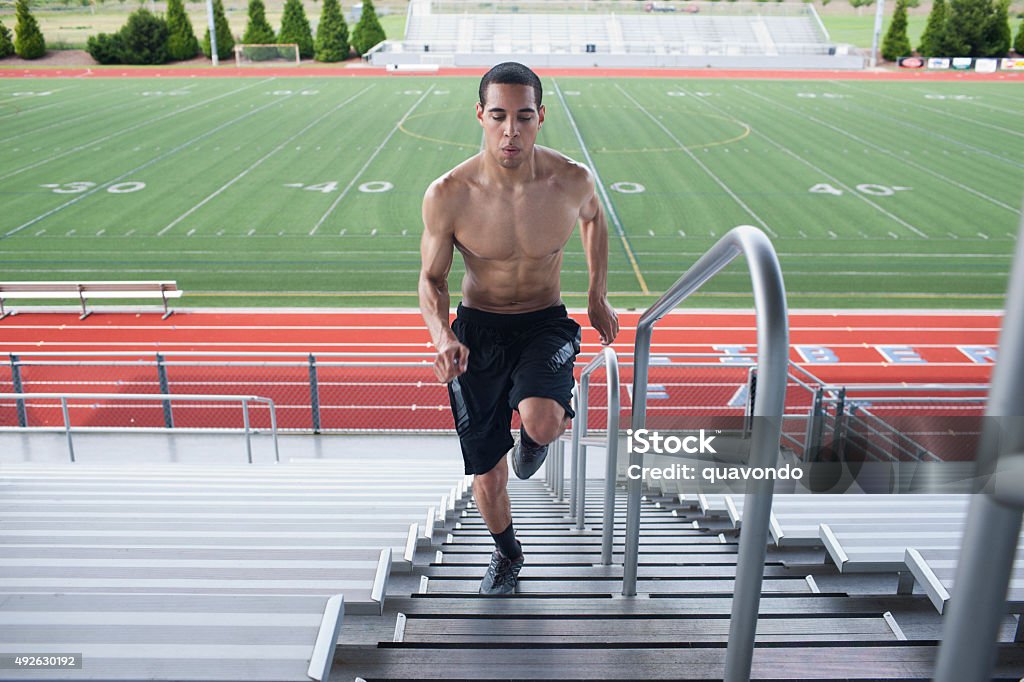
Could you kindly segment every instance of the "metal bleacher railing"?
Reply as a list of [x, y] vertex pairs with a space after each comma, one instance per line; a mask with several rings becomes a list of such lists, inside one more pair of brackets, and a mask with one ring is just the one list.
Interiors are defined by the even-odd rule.
[[[777, 464], [779, 456], [788, 362], [788, 321], [783, 280], [777, 256], [768, 238], [759, 229], [749, 226], [740, 226], [731, 230], [712, 247], [663, 295], [642, 315], [637, 325], [634, 360], [632, 427], [635, 431], [645, 427], [651, 340], [654, 324], [740, 255], [744, 255], [750, 272], [756, 311], [759, 385], [755, 395], [749, 466], [769, 468]], [[741, 535], [724, 675], [725, 681], [736, 682], [750, 678], [773, 492], [773, 481], [764, 479], [749, 482], [745, 503], [744, 531]], [[639, 551], [641, 479], [637, 478], [627, 481], [628, 497], [623, 595], [635, 596]], [[643, 455], [632, 451], [629, 464], [643, 466]]]
[[[620, 387], [618, 358], [613, 349], [607, 347], [582, 369], [574, 397], [577, 416], [571, 433], [559, 439], [552, 461], [554, 465], [546, 468], [547, 482], [550, 489], [560, 491], [564, 480], [562, 468], [564, 464], [562, 446], [567, 437], [571, 443], [571, 505], [575, 518], [577, 531], [585, 528], [586, 489], [586, 459], [587, 447], [591, 445], [604, 447], [606, 451], [602, 524], [602, 544], [601, 565], [611, 565], [613, 543], [620, 415], [621, 409]], [[589, 391], [591, 374], [605, 366], [607, 374], [607, 420], [604, 437], [588, 435]]]
[[[73, 431], [89, 427], [74, 424], [71, 415], [71, 410], [83, 407], [91, 411], [102, 406], [106, 409], [117, 410], [123, 407], [132, 408], [132, 402], [160, 402], [159, 407], [168, 415], [172, 415], [172, 403], [191, 402], [209, 409], [211, 403], [239, 403], [241, 408], [242, 428], [245, 438], [248, 463], [253, 463], [252, 442], [253, 430], [250, 417], [250, 406], [254, 403], [266, 406], [269, 417], [269, 428], [273, 442], [275, 461], [280, 461], [276, 410], [274, 401], [268, 398], [256, 396], [222, 395], [197, 395], [177, 394], [171, 395], [120, 393], [0, 393], [0, 401], [14, 401], [22, 427], [27, 426], [29, 409], [54, 411], [59, 407], [61, 418], [60, 427], [65, 433], [70, 462], [75, 462]], [[121, 406], [126, 400], [130, 405]]]
[[1024, 507], [1024, 224], [1023, 220], [1017, 238], [1014, 262], [1009, 279], [1003, 324], [999, 340], [999, 358], [993, 376], [977, 458], [978, 473], [988, 476], [990, 482], [981, 494], [972, 496], [964, 529], [964, 539], [955, 576], [955, 593], [950, 601], [950, 612], [946, 620], [934, 679], [938, 682], [990, 679], [996, 658], [996, 643], [1021, 530]]

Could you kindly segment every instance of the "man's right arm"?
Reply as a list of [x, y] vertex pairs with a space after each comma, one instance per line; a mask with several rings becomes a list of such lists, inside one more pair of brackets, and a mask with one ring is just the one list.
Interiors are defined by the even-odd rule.
[[439, 179], [429, 187], [424, 197], [422, 213], [424, 225], [424, 230], [421, 242], [421, 269], [418, 287], [420, 309], [437, 352], [434, 365], [435, 374], [442, 383], [446, 383], [465, 371], [468, 362], [469, 350], [457, 340], [449, 325], [450, 298], [447, 280], [453, 260], [454, 242], [454, 227], [445, 197], [445, 188], [441, 187]]

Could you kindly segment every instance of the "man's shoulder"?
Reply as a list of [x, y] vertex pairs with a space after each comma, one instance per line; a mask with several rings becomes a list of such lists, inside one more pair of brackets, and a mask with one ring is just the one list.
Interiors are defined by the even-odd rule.
[[426, 200], [446, 202], [460, 199], [470, 189], [478, 161], [475, 155], [446, 172], [432, 182], [428, 188], [425, 196]]
[[536, 149], [544, 160], [544, 165], [547, 169], [549, 177], [559, 182], [584, 188], [592, 182], [592, 175], [590, 170], [586, 165], [579, 162], [558, 151], [538, 145]]

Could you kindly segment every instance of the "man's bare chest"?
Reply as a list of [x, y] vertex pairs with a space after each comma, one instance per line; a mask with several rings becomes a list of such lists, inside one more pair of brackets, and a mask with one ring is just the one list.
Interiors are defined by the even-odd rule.
[[479, 258], [491, 260], [509, 260], [522, 257], [538, 259], [545, 258], [561, 250], [571, 235], [578, 217], [578, 208], [563, 195], [550, 195], [511, 201], [494, 200], [473, 202], [458, 214], [455, 227], [455, 239], [461, 250]]

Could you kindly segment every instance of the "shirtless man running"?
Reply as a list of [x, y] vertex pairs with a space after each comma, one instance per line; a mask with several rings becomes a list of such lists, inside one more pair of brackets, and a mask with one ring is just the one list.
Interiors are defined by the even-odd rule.
[[[566, 245], [578, 221], [589, 271], [589, 321], [606, 345], [618, 334], [617, 316], [607, 299], [608, 228], [590, 170], [553, 150], [534, 144], [545, 116], [540, 79], [526, 66], [510, 62], [497, 65], [481, 79], [476, 115], [484, 132], [484, 149], [431, 183], [423, 200], [422, 268], [418, 284], [420, 307], [437, 352], [433, 370], [440, 381], [447, 384], [467, 474], [475, 474], [472, 493], [497, 547], [479, 591], [483, 594], [515, 593], [524, 555], [515, 536], [507, 491], [508, 467], [505, 456], [511, 450], [514, 471], [521, 478], [529, 478], [543, 463], [549, 445], [563, 433], [572, 417], [573, 362], [580, 349], [580, 326], [568, 316], [560, 295], [560, 269]], [[456, 321], [449, 327], [449, 274], [456, 248], [466, 263]], [[518, 443], [509, 432], [513, 409], [519, 412], [522, 424]]]

